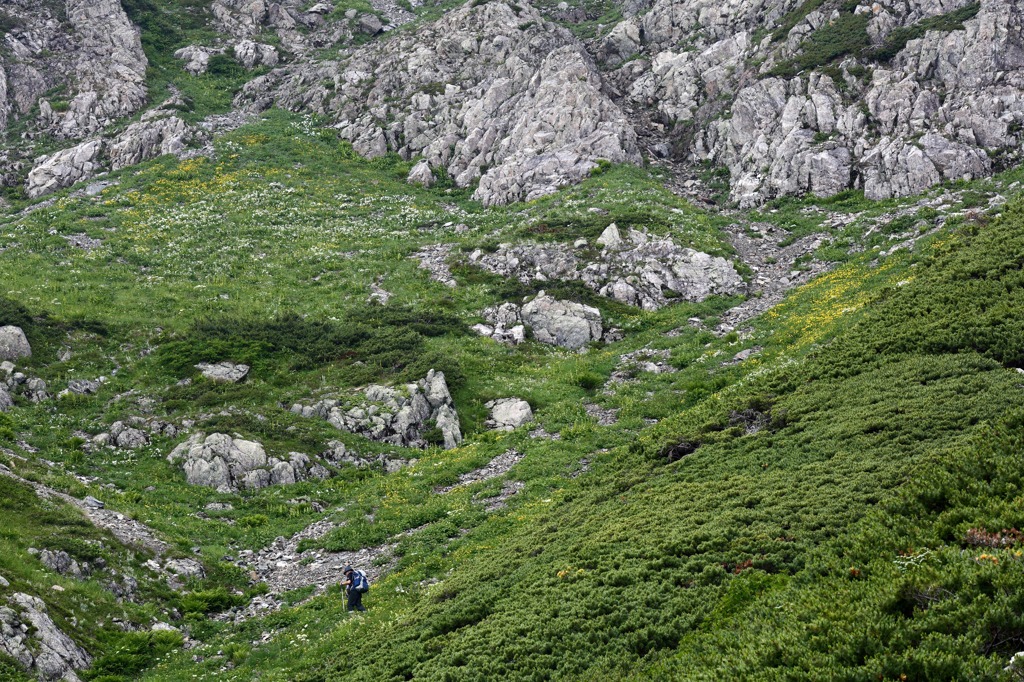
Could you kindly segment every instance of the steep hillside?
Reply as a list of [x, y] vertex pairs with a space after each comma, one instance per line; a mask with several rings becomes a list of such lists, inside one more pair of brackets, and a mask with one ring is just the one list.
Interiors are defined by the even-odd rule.
[[[1024, 169], [1019, 168], [1022, 16], [1013, 2], [716, 2], [445, 3], [200, 1], [55, 2], [0, 7], [6, 197], [0, 221], [0, 680], [301, 680], [1010, 680], [1024, 678], [1024, 588], [1020, 453], [1024, 430]], [[371, 577], [366, 614], [348, 614], [338, 584], [348, 564]]]

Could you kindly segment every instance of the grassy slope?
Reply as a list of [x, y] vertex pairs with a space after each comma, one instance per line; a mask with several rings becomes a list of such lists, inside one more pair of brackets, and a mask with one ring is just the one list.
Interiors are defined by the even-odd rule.
[[[411, 188], [402, 181], [409, 166], [394, 159], [365, 162], [302, 119], [274, 113], [220, 141], [218, 162], [163, 159], [120, 173], [121, 185], [96, 198], [68, 199], [2, 225], [4, 292], [38, 316], [24, 323], [37, 351], [29, 368], [57, 388], [73, 377], [111, 376], [99, 396], [20, 406], [7, 419], [6, 446], [23, 437], [41, 452], [22, 469], [76, 495], [91, 493], [157, 527], [185, 554], [198, 545], [211, 573], [185, 622], [204, 646], [165, 658], [148, 673], [154, 679], [192, 679], [192, 675], [268, 679], [515, 679], [727, 675], [747, 665], [752, 678], [772, 678], [772, 666], [808, 676], [897, 674], [935, 663], [937, 646], [956, 652], [934, 678], [992, 675], [1018, 641], [1013, 627], [989, 625], [963, 610], [937, 627], [913, 610], [924, 592], [906, 591], [892, 568], [900, 553], [930, 547], [956, 564], [967, 607], [989, 572], [1011, 585], [1020, 564], [958, 554], [966, 523], [993, 531], [1016, 525], [1006, 487], [982, 492], [978, 512], [958, 498], [948, 503], [952, 535], [892, 535], [926, 517], [897, 491], [909, 480], [948, 467], [970, 487], [972, 470], [955, 467], [1002, 418], [1020, 401], [1017, 375], [1004, 368], [1019, 362], [1019, 206], [995, 224], [961, 220], [913, 254], [901, 252], [875, 263], [870, 256], [843, 253], [848, 264], [808, 285], [756, 323], [752, 337], [718, 339], [685, 323], [695, 315], [712, 325], [725, 299], [644, 314], [592, 297], [630, 335], [621, 343], [579, 356], [532, 343], [511, 350], [464, 333], [479, 309], [525, 291], [463, 269], [455, 291], [431, 282], [407, 256], [423, 244], [445, 242], [465, 250], [528, 237], [564, 241], [597, 234], [611, 221], [667, 233], [698, 248], [726, 253], [716, 217], [697, 212], [663, 190], [643, 170], [616, 168], [564, 193], [527, 205], [485, 211], [458, 192]], [[162, 438], [138, 453], [81, 453], [73, 431], [97, 432], [118, 417], [142, 413], [254, 437], [276, 452], [317, 452], [339, 433], [320, 421], [296, 419], [278, 406], [370, 380], [415, 378], [424, 362], [448, 370], [469, 442], [457, 451], [403, 452], [420, 463], [398, 474], [346, 471], [330, 481], [228, 496], [190, 487], [163, 457], [174, 443]], [[201, 616], [207, 605], [230, 604], [217, 589], [248, 586], [246, 577], [218, 558], [264, 544], [322, 517], [310, 503], [322, 502], [345, 527], [322, 541], [330, 548], [359, 548], [428, 523], [399, 544], [399, 568], [374, 588], [365, 620], [346, 620], [335, 595], [234, 628]], [[485, 514], [471, 497], [497, 494], [500, 479], [441, 497], [431, 492], [513, 446], [527, 455], [509, 476], [527, 484], [505, 513]], [[527, 397], [557, 442], [484, 432], [484, 401], [509, 394]], [[613, 370], [617, 355], [646, 345], [669, 350], [676, 374], [642, 376], [608, 396], [592, 389]], [[243, 386], [178, 385], [199, 353], [252, 354], [255, 375]], [[357, 346], [357, 356], [325, 354], [313, 340], [377, 321], [380, 344], [410, 343], [404, 362], [371, 344]], [[788, 203], [749, 217], [811, 232], [830, 202]], [[883, 638], [848, 622], [818, 641], [808, 635], [828, 621], [834, 592], [845, 597], [841, 615], [874, 610], [868, 622], [888, 622]], [[599, 428], [583, 411], [584, 398], [621, 411], [619, 424]], [[396, 296], [388, 312], [364, 303], [376, 275]], [[60, 236], [84, 232], [104, 242], [94, 251], [73, 250]], [[682, 442], [700, 446], [676, 464], [666, 464], [665, 451]], [[236, 509], [206, 519], [196, 515], [210, 501], [230, 501]], [[409, 340], [405, 312], [437, 323]], [[1010, 624], [1019, 610], [1003, 592], [988, 590]], [[737, 350], [757, 344], [765, 349], [747, 363], [724, 364]], [[166, 618], [178, 598], [155, 594], [152, 612]], [[742, 419], [761, 413], [770, 427], [747, 436]], [[115, 483], [119, 493], [83, 483], [70, 472]], [[880, 507], [907, 520], [879, 530]], [[93, 640], [93, 652], [111, 656], [122, 643]], [[865, 206], [859, 226], [895, 205]], [[394, 450], [342, 437], [362, 452]], [[68, 362], [56, 361], [63, 345], [75, 351]], [[822, 646], [846, 652], [824, 661]], [[23, 314], [8, 304], [3, 322]], [[266, 345], [248, 345], [262, 328]], [[34, 541], [19, 533], [20, 552]]]

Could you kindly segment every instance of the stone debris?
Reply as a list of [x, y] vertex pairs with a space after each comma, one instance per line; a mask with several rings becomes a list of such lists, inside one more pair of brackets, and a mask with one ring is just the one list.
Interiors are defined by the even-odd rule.
[[74, 672], [90, 667], [92, 658], [57, 626], [47, 613], [46, 605], [40, 598], [22, 593], [14, 593], [9, 599], [10, 606], [0, 606], [0, 652], [12, 659], [26, 672], [35, 674], [40, 680], [63, 680], [67, 682], [78, 682], [80, 678]]
[[588, 416], [594, 419], [601, 426], [606, 426], [613, 425], [618, 422], [618, 414], [621, 408], [605, 408], [593, 403], [585, 402], [584, 408]]
[[511, 449], [494, 458], [484, 467], [460, 475], [457, 483], [435, 489], [435, 494], [446, 494], [459, 487], [489, 480], [505, 474], [513, 467], [523, 459], [525, 455], [514, 449]]
[[325, 419], [338, 429], [360, 435], [372, 440], [406, 447], [427, 448], [431, 429], [437, 429], [437, 436], [445, 449], [456, 448], [463, 440], [458, 416], [443, 373], [431, 369], [422, 381], [399, 387], [370, 385], [348, 400], [328, 399], [309, 405], [294, 404], [290, 409], [293, 413], [306, 417], [317, 417]]
[[491, 430], [512, 431], [534, 420], [531, 406], [527, 401], [516, 398], [504, 398], [488, 402], [484, 405], [490, 410], [490, 418], [484, 423]]
[[671, 238], [658, 237], [633, 229], [624, 238], [614, 223], [608, 226], [596, 242], [604, 247], [599, 253], [590, 255], [567, 245], [532, 244], [502, 245], [494, 253], [488, 254], [478, 250], [470, 254], [469, 261], [486, 270], [507, 277], [513, 277], [525, 283], [536, 282], [577, 280], [603, 296], [647, 310], [657, 310], [675, 301], [700, 302], [713, 295], [735, 294], [745, 290], [743, 281], [729, 260], [678, 246]]
[[451, 254], [454, 244], [436, 244], [425, 246], [411, 256], [419, 262], [419, 268], [429, 271], [431, 279], [451, 288], [457, 288], [457, 283], [448, 267], [448, 259]]
[[609, 379], [609, 384], [624, 383], [634, 380], [640, 372], [656, 374], [672, 373], [679, 371], [667, 362], [672, 350], [666, 349], [660, 349], [642, 348], [642, 349], [621, 355], [616, 366]]
[[250, 369], [249, 365], [243, 364], [238, 364], [227, 361], [223, 361], [215, 364], [205, 363], [200, 363], [195, 366], [202, 374], [205, 378], [215, 382], [234, 383], [238, 383], [246, 379], [249, 373]]
[[230, 493], [242, 490], [257, 490], [273, 485], [285, 485], [309, 479], [324, 479], [330, 476], [330, 472], [320, 464], [313, 463], [307, 455], [295, 452], [289, 453], [287, 461], [268, 455], [260, 443], [236, 438], [218, 432], [206, 436], [202, 433], [197, 433], [178, 446], [168, 455], [167, 460], [172, 463], [181, 463], [189, 484], [213, 488], [222, 493]]
[[280, 598], [282, 593], [311, 586], [315, 587], [313, 596], [322, 594], [343, 580], [342, 570], [347, 564], [365, 572], [372, 583], [379, 579], [394, 563], [393, 551], [398, 540], [414, 532], [408, 531], [381, 545], [350, 552], [331, 552], [318, 548], [300, 552], [298, 548], [301, 541], [320, 539], [339, 526], [327, 518], [310, 525], [290, 538], [279, 537], [267, 547], [256, 552], [244, 550], [239, 553], [236, 565], [249, 571], [253, 580], [266, 583], [270, 594], [257, 597], [245, 608], [217, 616], [221, 620], [242, 621], [280, 608], [284, 603]]
[[61, 235], [67, 242], [69, 246], [86, 251], [94, 250], [102, 246], [103, 242], [98, 239], [92, 238], [83, 233], [69, 235]]
[[383, 281], [383, 276], [379, 276], [374, 282], [370, 284], [370, 294], [368, 300], [371, 303], [377, 303], [381, 305], [386, 305], [393, 295], [393, 294], [380, 286]]
[[500, 492], [495, 496], [474, 501], [484, 503], [486, 512], [494, 512], [506, 508], [508, 504], [508, 500], [522, 491], [525, 487], [525, 483], [521, 481], [505, 481]]

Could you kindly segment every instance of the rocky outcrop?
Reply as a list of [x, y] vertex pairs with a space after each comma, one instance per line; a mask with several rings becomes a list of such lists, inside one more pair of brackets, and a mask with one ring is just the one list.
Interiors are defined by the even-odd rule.
[[81, 579], [88, 577], [90, 570], [88, 563], [80, 564], [64, 550], [54, 550], [42, 549], [38, 554], [40, 561], [49, 569], [61, 575]]
[[[751, 0], [718, 3], [707, 0], [658, 0], [647, 14], [626, 19], [599, 44], [596, 54], [609, 66], [637, 56], [610, 77], [632, 106], [647, 109], [661, 131], [673, 127], [677, 154], [688, 161], [718, 163], [730, 168], [731, 196], [743, 206], [753, 206], [775, 196], [811, 193], [826, 197], [850, 188], [863, 189], [868, 198], [879, 199], [914, 194], [940, 182], [986, 176], [997, 166], [1019, 156], [1024, 117], [1024, 10], [1021, 0], [982, 0], [976, 17], [964, 20], [961, 29], [921, 32], [905, 43], [885, 43], [895, 30], [972, 6], [971, 0], [944, 0], [847, 6], [829, 2], [800, 19], [787, 36], [768, 36], [754, 42], [756, 29], [773, 27], [800, 3]], [[852, 51], [842, 62], [813, 64], [794, 78], [793, 72], [805, 65], [793, 60], [806, 53], [818, 35], [841, 21], [848, 32], [863, 31], [864, 48]]]
[[194, 130], [175, 115], [166, 116], [163, 111], [155, 110], [144, 115], [142, 120], [129, 126], [109, 144], [107, 151], [111, 169], [116, 170], [167, 154], [181, 154], [194, 136]]
[[474, 326], [474, 330], [497, 341], [515, 345], [525, 340], [526, 327], [531, 327], [533, 338], [540, 342], [577, 351], [589, 342], [601, 340], [603, 331], [600, 311], [593, 307], [570, 301], [558, 300], [542, 291], [536, 297], [521, 306], [511, 303], [505, 303], [498, 307], [485, 310], [483, 315], [490, 324]]
[[118, 0], [65, 0], [69, 23], [74, 26], [80, 42], [75, 69], [75, 84], [78, 93], [71, 101], [67, 112], [55, 122], [58, 132], [69, 137], [78, 137], [94, 133], [112, 121], [140, 110], [146, 101], [146, 70], [148, 62], [142, 49], [139, 29], [130, 22]]
[[31, 356], [32, 352], [31, 347], [22, 329], [16, 326], [8, 325], [0, 328], [0, 360], [7, 361], [12, 361]]
[[[493, 253], [473, 252], [469, 261], [501, 276], [514, 277], [524, 282], [578, 280], [603, 296], [648, 310], [657, 310], [674, 301], [700, 302], [713, 295], [728, 295], [743, 291], [744, 283], [730, 261], [677, 245], [671, 238], [654, 236], [633, 229], [624, 237], [613, 223], [602, 234], [596, 243], [603, 248], [598, 255], [587, 250], [584, 242], [579, 246], [534, 244], [502, 245]], [[502, 326], [509, 328], [506, 320]]]
[[424, 380], [399, 387], [370, 385], [349, 400], [329, 399], [319, 401], [311, 405], [294, 404], [290, 409], [294, 413], [306, 417], [319, 417], [325, 419], [338, 429], [360, 435], [372, 440], [413, 448], [426, 448], [434, 439], [446, 449], [456, 448], [463, 440], [458, 416], [443, 373], [430, 370]]
[[489, 337], [500, 343], [513, 346], [518, 345], [526, 340], [526, 330], [521, 318], [521, 307], [513, 303], [503, 303], [503, 304], [485, 309], [482, 314], [487, 324], [478, 324], [471, 327], [475, 332], [483, 336]]
[[92, 177], [101, 168], [100, 160], [104, 145], [103, 140], [95, 139], [38, 159], [33, 169], [28, 175], [26, 191], [30, 198], [40, 197]]
[[91, 665], [91, 657], [54, 623], [48, 614], [46, 606], [40, 598], [22, 593], [15, 593], [10, 598], [10, 606], [0, 606], [0, 652], [12, 659], [27, 672], [34, 674], [41, 680], [64, 680], [68, 682], [77, 682], [79, 679], [75, 671], [82, 670]]
[[533, 421], [533, 414], [531, 406], [527, 401], [516, 398], [503, 398], [484, 404], [490, 411], [490, 418], [484, 423], [487, 427], [493, 430], [511, 431]]
[[[95, 134], [118, 119], [138, 112], [145, 105], [147, 60], [142, 48], [139, 30], [130, 22], [118, 0], [61, 0], [55, 3], [41, 3], [30, 0], [10, 0], [4, 3], [5, 17], [10, 28], [4, 38], [5, 58], [0, 67], [0, 133], [11, 118], [35, 117], [28, 127], [46, 131], [60, 138], [80, 139]], [[59, 102], [46, 93], [63, 92], [68, 99]]]
[[329, 476], [328, 470], [321, 465], [313, 463], [308, 456], [301, 453], [289, 453], [287, 461], [267, 455], [261, 443], [234, 438], [225, 434], [215, 433], [208, 436], [198, 432], [175, 448], [168, 456], [168, 462], [181, 464], [189, 484], [214, 488], [221, 492], [236, 492], [240, 490], [257, 490], [272, 485], [285, 485], [312, 478], [323, 479]]
[[601, 90], [601, 78], [582, 45], [570, 33], [544, 21], [531, 6], [514, 8], [500, 1], [477, 5], [470, 3], [403, 38], [372, 44], [345, 62], [321, 62], [284, 67], [246, 85], [239, 101], [258, 110], [275, 104], [293, 110], [304, 110], [331, 117], [340, 134], [366, 156], [378, 156], [392, 149], [407, 158], [422, 155], [432, 168], [444, 168], [462, 188], [480, 180], [474, 196], [487, 205], [534, 198], [586, 177], [600, 158], [615, 162], [639, 161], [634, 130], [618, 107]]
[[180, 103], [175, 97], [146, 113], [139, 122], [132, 124], [111, 140], [94, 139], [37, 159], [27, 178], [26, 192], [30, 198], [38, 198], [92, 177], [109, 165], [110, 169], [116, 170], [167, 154], [182, 154], [188, 145], [197, 135], [196, 131], [172, 113]]
[[209, 363], [200, 363], [196, 366], [205, 378], [215, 382], [238, 383], [242, 381], [248, 376], [250, 369], [249, 365], [232, 363], [227, 361], [213, 364]]

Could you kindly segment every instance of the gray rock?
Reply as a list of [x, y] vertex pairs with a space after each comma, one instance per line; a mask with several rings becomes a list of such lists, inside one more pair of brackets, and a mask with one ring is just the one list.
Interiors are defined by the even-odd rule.
[[202, 579], [206, 577], [205, 569], [199, 561], [193, 559], [183, 558], [178, 559], [172, 559], [165, 562], [164, 567], [165, 570], [181, 578], [190, 579]]
[[235, 60], [247, 69], [253, 69], [260, 66], [272, 67], [277, 65], [279, 60], [277, 49], [273, 46], [255, 42], [251, 40], [242, 40], [234, 45], [233, 52]]
[[15, 372], [16, 366], [11, 362], [7, 360], [0, 362], [0, 371], [9, 376]]
[[372, 14], [363, 14], [358, 17], [357, 23], [357, 27], [360, 32], [371, 36], [376, 35], [383, 30], [383, 25], [378, 17]]
[[0, 359], [7, 361], [17, 360], [24, 357], [30, 357], [32, 353], [30, 345], [22, 329], [19, 327], [9, 325], [0, 327]]
[[98, 499], [92, 496], [87, 496], [82, 500], [85, 506], [91, 509], [105, 509], [105, 503]]
[[574, 302], [557, 300], [541, 291], [533, 300], [523, 306], [520, 313], [523, 323], [532, 328], [534, 338], [543, 343], [555, 345], [572, 350], [580, 349], [589, 342], [600, 340], [603, 332], [600, 311], [595, 308]]
[[247, 377], [250, 370], [250, 366], [243, 364], [237, 364], [226, 361], [214, 364], [204, 363], [197, 364], [196, 368], [200, 370], [204, 377], [212, 381], [232, 383], [238, 383], [242, 381]]
[[0, 383], [0, 412], [6, 412], [13, 408], [13, 401], [5, 386]]
[[28, 177], [26, 191], [30, 198], [36, 198], [66, 187], [93, 176], [101, 167], [99, 162], [104, 146], [103, 140], [95, 139], [38, 159]]
[[[578, 280], [604, 296], [648, 310], [656, 310], [674, 301], [700, 302], [715, 294], [734, 294], [743, 291], [744, 283], [732, 263], [725, 259], [679, 246], [669, 238], [653, 236], [632, 229], [625, 237], [613, 223], [605, 229], [597, 243], [605, 247], [596, 259], [585, 260], [568, 245], [532, 244], [502, 245], [493, 254], [473, 253], [469, 260], [485, 270], [508, 277], [514, 277], [525, 283], [554, 280]], [[483, 313], [489, 324], [506, 328], [514, 323], [512, 318], [503, 319], [500, 310]]]
[[32, 403], [40, 403], [50, 399], [46, 382], [40, 378], [33, 377], [25, 380], [23, 393]]
[[141, 430], [128, 425], [123, 422], [119, 421], [111, 425], [110, 432], [110, 439], [113, 445], [119, 448], [126, 449], [137, 449], [148, 445], [149, 441], [149, 437]]
[[55, 551], [44, 549], [40, 551], [39, 558], [42, 563], [48, 568], [58, 574], [81, 579], [87, 574], [78, 563], [67, 552], [60, 550]]
[[407, 181], [411, 184], [418, 184], [428, 188], [433, 186], [435, 179], [429, 164], [426, 160], [420, 160], [411, 170], [408, 176]]
[[101, 384], [97, 381], [81, 379], [70, 380], [68, 384], [68, 390], [72, 393], [79, 395], [93, 395], [98, 392]]
[[617, 250], [622, 247], [624, 243], [616, 223], [612, 223], [604, 230], [597, 240], [597, 244], [602, 246], [607, 249], [612, 250]]
[[516, 398], [505, 398], [486, 403], [485, 407], [490, 408], [490, 418], [485, 424], [490, 428], [496, 430], [511, 431], [525, 424], [533, 421], [532, 409], [527, 401]]
[[41, 680], [56, 680], [61, 679], [71, 682], [79, 680], [74, 671], [87, 668], [92, 662], [91, 657], [66, 634], [60, 630], [49, 616], [44, 602], [37, 597], [16, 592], [10, 599], [11, 607], [0, 607], [0, 652], [11, 658], [27, 672], [34, 674]]

